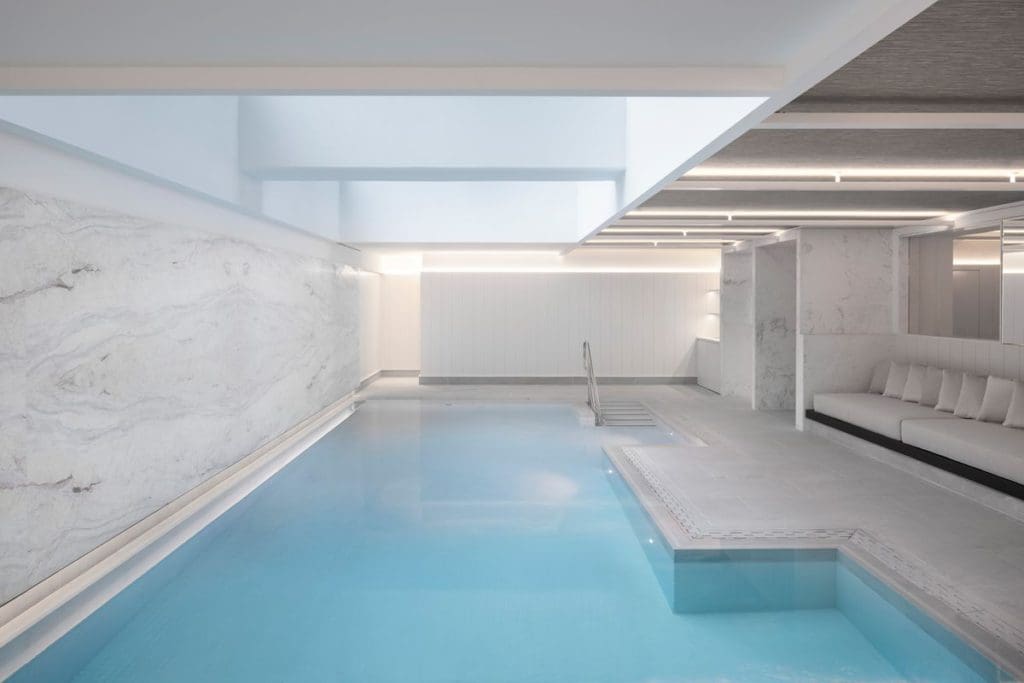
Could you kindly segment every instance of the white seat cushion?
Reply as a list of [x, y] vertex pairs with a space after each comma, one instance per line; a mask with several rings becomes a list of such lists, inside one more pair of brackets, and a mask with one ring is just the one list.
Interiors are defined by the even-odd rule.
[[926, 370], [925, 379], [922, 388], [921, 398], [919, 402], [923, 405], [933, 407], [938, 403], [939, 396], [941, 388], [943, 372], [940, 368], [929, 366]]
[[876, 365], [872, 375], [869, 391], [868, 393], [883, 394], [887, 380], [890, 367], [890, 361], [883, 361]]
[[926, 371], [926, 367], [918, 364], [911, 364], [908, 375], [901, 398], [904, 401], [920, 403]]
[[935, 406], [936, 410], [952, 413], [954, 410], [960, 394], [962, 386], [963, 373], [958, 371], [946, 370], [944, 368], [940, 389], [939, 397]]
[[865, 393], [855, 394], [818, 394], [814, 396], [813, 405], [815, 411], [894, 439], [900, 440], [902, 421], [909, 418], [949, 420], [957, 419], [950, 415], [919, 404], [905, 402], [899, 399]]
[[1012, 428], [1024, 429], [1024, 381], [1017, 380], [1014, 384], [1014, 391], [1008, 411], [1004, 426]]
[[987, 422], [997, 422], [1001, 424], [1006, 420], [1014, 390], [1014, 382], [1010, 380], [993, 376], [990, 376], [987, 381], [984, 395], [981, 406], [976, 419]]
[[883, 394], [888, 397], [901, 398], [903, 394], [904, 389], [909, 373], [909, 365], [891, 362], [889, 371], [885, 387]]
[[963, 418], [975, 419], [979, 414], [984, 396], [987, 382], [987, 378], [964, 373], [962, 381], [961, 392], [954, 410], [954, 415]]
[[909, 419], [902, 422], [902, 440], [907, 444], [919, 447], [1011, 480], [1024, 484], [1024, 430], [1009, 428], [997, 424], [957, 418], [949, 420]]

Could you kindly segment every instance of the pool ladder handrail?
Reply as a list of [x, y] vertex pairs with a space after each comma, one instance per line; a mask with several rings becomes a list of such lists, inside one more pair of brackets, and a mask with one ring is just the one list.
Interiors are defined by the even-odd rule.
[[587, 387], [588, 393], [587, 404], [595, 414], [595, 426], [602, 426], [605, 422], [603, 411], [601, 406], [597, 383], [594, 372], [591, 349], [588, 341], [584, 340], [582, 346], [583, 363], [587, 382]]

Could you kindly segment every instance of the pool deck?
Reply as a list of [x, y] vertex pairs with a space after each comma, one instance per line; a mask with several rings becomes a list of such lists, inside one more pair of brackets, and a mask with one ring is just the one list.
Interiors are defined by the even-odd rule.
[[[915, 602], [1021, 677], [1024, 669], [1024, 508], [1003, 502], [998, 512], [952, 489], [959, 483], [939, 475], [931, 482], [916, 475], [921, 466], [904, 466], [903, 460], [863, 448], [843, 437], [796, 431], [792, 412], [755, 412], [738, 400], [723, 398], [692, 385], [652, 386], [608, 386], [602, 386], [603, 399], [642, 401], [668, 428], [701, 439], [706, 445], [651, 446], [610, 443], [605, 450], [655, 520], [668, 542], [679, 551], [694, 549], [837, 547], [857, 558]], [[417, 385], [415, 380], [384, 377], [362, 391], [360, 398], [554, 402], [578, 404], [585, 400], [585, 387], [566, 385]]]

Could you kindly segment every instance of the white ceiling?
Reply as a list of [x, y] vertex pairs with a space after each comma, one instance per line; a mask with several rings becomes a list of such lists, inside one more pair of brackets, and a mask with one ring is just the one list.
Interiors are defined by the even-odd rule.
[[[625, 117], [631, 142], [623, 168], [646, 168], [646, 172], [617, 174], [614, 202], [596, 196], [588, 183], [581, 183], [575, 204], [574, 236], [594, 235], [652, 197], [667, 184], [706, 159], [931, 4], [933, 0], [526, 0], [514, 2], [487, 0], [383, 0], [356, 2], [340, 0], [91, 0], [0, 0], [0, 93], [47, 95], [61, 94], [440, 95], [570, 95], [628, 97], [637, 111]], [[751, 103], [735, 111], [696, 116], [699, 99], [712, 108], [732, 100]], [[501, 241], [512, 243], [523, 239], [511, 228]], [[489, 180], [521, 180], [501, 172]], [[439, 172], [433, 167], [417, 170], [418, 176]], [[672, 109], [673, 99], [693, 106]], [[547, 230], [552, 242], [566, 241]], [[277, 179], [297, 182], [298, 175]]]
[[810, 40], [893, 6], [892, 0], [635, 0], [627, 3], [620, 0], [434, 0], [387, 0], [352, 2], [333, 0], [174, 0], [31, 0], [3, 0], [0, 6], [0, 66], [369, 66], [640, 67], [785, 65], [798, 58]]

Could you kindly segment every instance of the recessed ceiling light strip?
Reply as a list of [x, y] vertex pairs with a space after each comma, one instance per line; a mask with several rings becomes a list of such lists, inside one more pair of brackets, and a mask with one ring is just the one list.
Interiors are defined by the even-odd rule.
[[744, 228], [722, 227], [645, 227], [639, 226], [622, 227], [614, 226], [602, 230], [601, 234], [661, 233], [672, 234], [688, 233], [697, 234], [740, 234], [761, 235], [774, 233], [777, 228]]
[[950, 213], [945, 209], [897, 210], [844, 210], [828, 209], [812, 210], [764, 209], [750, 209], [726, 211], [688, 208], [661, 207], [636, 209], [625, 215], [630, 218], [659, 217], [711, 217], [768, 218], [774, 217], [787, 218], [892, 218], [896, 219], [933, 218]]
[[662, 237], [642, 239], [635, 238], [609, 238], [595, 237], [587, 240], [587, 244], [649, 244], [653, 242], [661, 243], [684, 244], [714, 244], [731, 243], [736, 240], [728, 239], [708, 239], [690, 238]]
[[844, 182], [850, 179], [888, 179], [987, 179], [1013, 182], [1015, 177], [1024, 173], [1024, 169], [1016, 168], [937, 168], [915, 167], [859, 167], [855, 168], [835, 167], [726, 167], [700, 166], [687, 172], [683, 178], [786, 178], [834, 180], [837, 176]]

